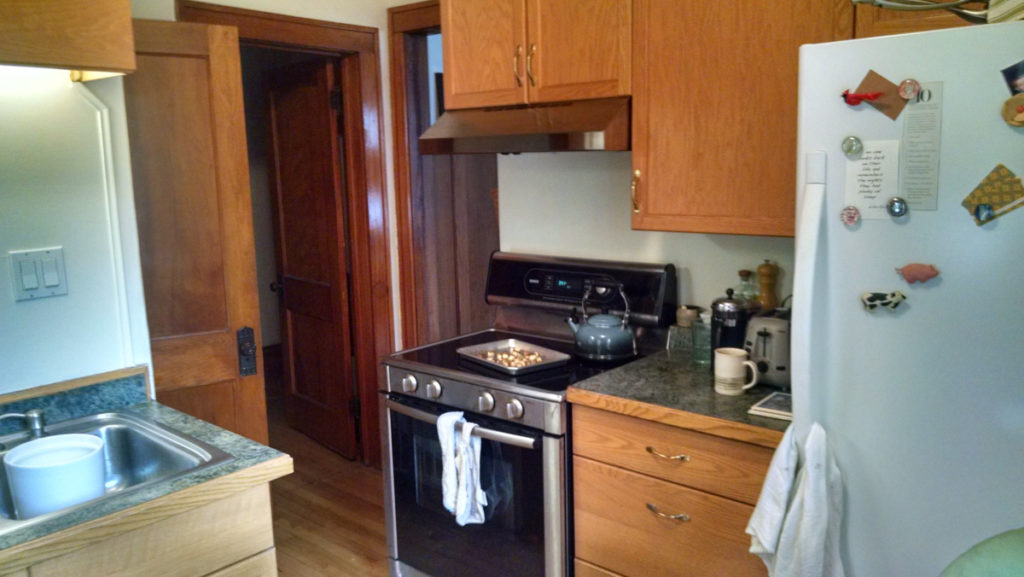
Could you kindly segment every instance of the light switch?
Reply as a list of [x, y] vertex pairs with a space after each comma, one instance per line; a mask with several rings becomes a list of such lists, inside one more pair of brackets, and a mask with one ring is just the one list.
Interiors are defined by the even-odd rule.
[[19, 262], [19, 269], [21, 280], [21, 288], [26, 291], [38, 289], [39, 287], [37, 272], [34, 259]]
[[24, 251], [12, 251], [8, 253], [11, 259], [12, 273], [12, 282], [14, 290], [15, 301], [25, 301], [64, 295], [68, 294], [65, 271], [63, 247], [54, 247], [43, 249]]
[[56, 258], [45, 257], [42, 261], [43, 277], [43, 283], [48, 288], [53, 288], [60, 285], [60, 275], [58, 271], [58, 264]]

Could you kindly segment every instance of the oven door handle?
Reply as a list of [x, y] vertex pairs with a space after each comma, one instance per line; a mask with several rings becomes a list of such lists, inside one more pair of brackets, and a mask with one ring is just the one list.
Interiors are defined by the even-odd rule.
[[[530, 437], [508, 433], [477, 426], [473, 430], [471, 435], [504, 444], [532, 450], [537, 447], [537, 439]], [[417, 420], [432, 424], [436, 424], [438, 416], [434, 414], [413, 408], [389, 398], [385, 397], [385, 404], [388, 409]], [[455, 426], [461, 431], [461, 423]]]

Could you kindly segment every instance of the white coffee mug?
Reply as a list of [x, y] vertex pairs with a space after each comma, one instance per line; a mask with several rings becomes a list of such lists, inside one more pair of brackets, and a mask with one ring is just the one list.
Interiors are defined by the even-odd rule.
[[[714, 373], [715, 391], [720, 394], [733, 396], [740, 395], [746, 390], [757, 384], [758, 370], [756, 365], [748, 359], [748, 355], [745, 350], [737, 348], [717, 348], [714, 352]], [[747, 367], [751, 369], [752, 379], [747, 383]]]

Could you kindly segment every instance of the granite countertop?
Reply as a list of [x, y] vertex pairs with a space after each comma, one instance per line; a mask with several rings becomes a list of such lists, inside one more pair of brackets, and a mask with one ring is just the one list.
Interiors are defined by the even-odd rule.
[[0, 549], [4, 549], [42, 537], [82, 523], [110, 515], [117, 512], [226, 475], [281, 457], [288, 457], [285, 454], [153, 401], [148, 401], [115, 409], [120, 412], [135, 414], [196, 438], [223, 450], [233, 456], [232, 460], [176, 478], [160, 482], [70, 509], [65, 513], [12, 530], [0, 536]]
[[[751, 415], [746, 412], [754, 404], [778, 389], [768, 386], [757, 385], [739, 396], [728, 396], [715, 393], [712, 375], [707, 367], [694, 367], [688, 353], [674, 350], [659, 352], [574, 384], [569, 393], [569, 401], [574, 402], [573, 388], [579, 391], [623, 399], [669, 409], [782, 432], [789, 426], [789, 421]], [[577, 402], [583, 395], [576, 395]]]

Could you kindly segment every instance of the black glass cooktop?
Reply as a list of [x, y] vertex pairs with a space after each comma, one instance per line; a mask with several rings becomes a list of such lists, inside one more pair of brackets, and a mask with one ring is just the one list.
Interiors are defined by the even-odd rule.
[[[563, 391], [574, 383], [627, 363], [634, 359], [612, 362], [599, 362], [578, 358], [573, 355], [573, 343], [528, 335], [497, 330], [491, 330], [472, 334], [410, 350], [393, 354], [392, 358], [453, 370], [470, 373], [499, 381], [534, 387], [549, 391]], [[512, 338], [568, 354], [572, 357], [567, 363], [538, 371], [519, 375], [512, 375], [475, 363], [464, 358], [455, 351], [461, 347], [492, 342]]]

